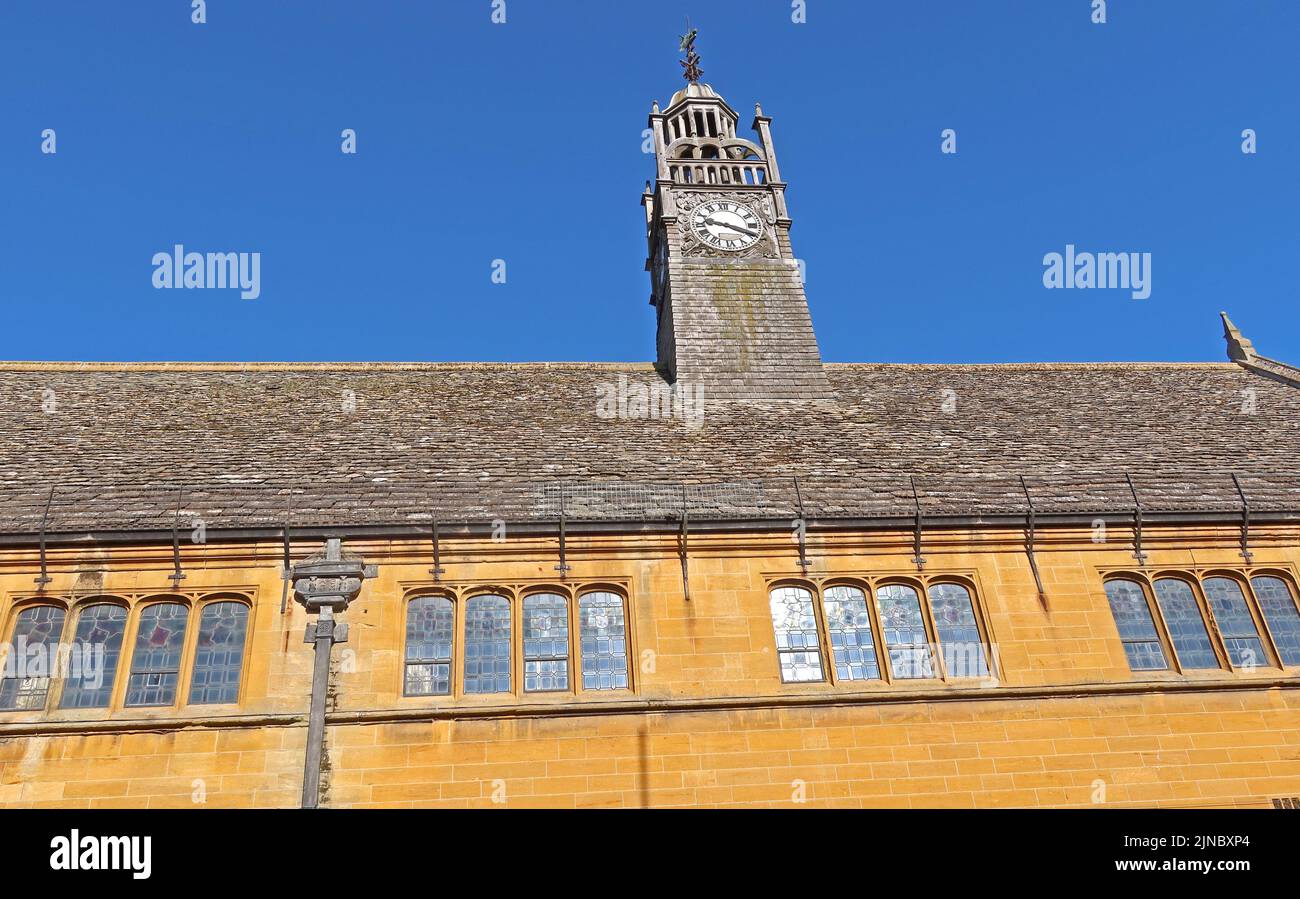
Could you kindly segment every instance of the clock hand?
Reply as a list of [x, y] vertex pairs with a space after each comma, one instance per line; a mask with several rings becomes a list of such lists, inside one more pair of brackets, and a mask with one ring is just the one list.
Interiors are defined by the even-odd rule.
[[707, 225], [711, 225], [724, 228], [751, 236], [758, 236], [756, 232], [744, 228], [736, 225], [715, 220], [711, 218], [705, 218], [704, 223]]

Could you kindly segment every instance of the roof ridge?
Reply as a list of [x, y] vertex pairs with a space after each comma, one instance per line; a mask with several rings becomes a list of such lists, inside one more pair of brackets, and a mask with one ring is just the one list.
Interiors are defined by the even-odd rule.
[[604, 370], [654, 370], [654, 364], [649, 362], [474, 362], [470, 361], [448, 362], [375, 362], [339, 361], [335, 362], [187, 361], [0, 361], [0, 371], [210, 371], [214, 372], [303, 371], [430, 371], [475, 369], [480, 370], [549, 369]]
[[1192, 362], [1169, 361], [1088, 361], [1082, 362], [1018, 362], [996, 363], [940, 363], [936, 362], [914, 363], [844, 362], [833, 362], [823, 363], [829, 368], [922, 369], [984, 369], [1059, 370], [1108, 368], [1113, 369], [1156, 369], [1179, 368], [1226, 369], [1239, 367], [1231, 362], [1196, 361]]
[[[432, 361], [416, 362], [382, 361], [76, 361], [50, 360], [9, 361], [0, 360], [0, 371], [208, 371], [217, 372], [304, 371], [406, 371], [555, 369], [564, 370], [654, 371], [656, 366], [650, 362], [600, 362], [554, 361], [510, 362], [478, 361]], [[1083, 369], [1158, 369], [1181, 368], [1220, 369], [1239, 367], [1233, 362], [1131, 362], [1098, 361], [1092, 362], [921, 363], [849, 362], [825, 362], [823, 367], [833, 369], [853, 368], [885, 370], [914, 369], [1076, 370]]]

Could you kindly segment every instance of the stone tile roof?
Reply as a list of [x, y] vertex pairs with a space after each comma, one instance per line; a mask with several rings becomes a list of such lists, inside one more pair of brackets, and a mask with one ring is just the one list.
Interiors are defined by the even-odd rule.
[[648, 364], [121, 364], [0, 363], [0, 533], [36, 532], [51, 488], [50, 532], [170, 528], [179, 498], [183, 526], [198, 516], [211, 528], [279, 525], [291, 506], [294, 525], [427, 523], [435, 511], [441, 521], [555, 519], [561, 486], [572, 518], [659, 519], [675, 515], [685, 497], [693, 518], [794, 516], [796, 475], [808, 516], [816, 518], [911, 515], [913, 479], [927, 516], [1024, 512], [1023, 474], [1040, 512], [1119, 512], [1132, 508], [1127, 471], [1148, 510], [1238, 510], [1231, 472], [1237, 473], [1255, 511], [1300, 510], [1300, 477], [1291, 474], [1300, 437], [1300, 389], [1232, 364], [826, 365], [833, 402], [706, 405], [700, 427], [683, 420], [608, 418], [597, 415], [597, 392], [658, 378]]

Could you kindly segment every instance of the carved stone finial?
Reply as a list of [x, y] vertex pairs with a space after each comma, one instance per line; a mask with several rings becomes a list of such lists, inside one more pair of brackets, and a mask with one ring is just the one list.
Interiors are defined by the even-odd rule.
[[680, 62], [684, 70], [684, 76], [688, 82], [694, 83], [699, 82], [702, 77], [703, 73], [699, 66], [700, 57], [693, 47], [698, 32], [697, 29], [691, 29], [682, 37], [679, 49], [686, 53], [686, 59]]
[[1231, 321], [1226, 312], [1220, 312], [1224, 328], [1224, 336], [1227, 343], [1227, 350], [1229, 359], [1237, 362], [1250, 361], [1254, 359], [1256, 355], [1252, 342], [1243, 336], [1239, 330]]
[[364, 564], [360, 557], [345, 551], [339, 538], [329, 538], [320, 551], [293, 566], [291, 576], [296, 598], [310, 612], [318, 612], [326, 606], [338, 611], [345, 610], [359, 593], [364, 580], [377, 576], [376, 566]]

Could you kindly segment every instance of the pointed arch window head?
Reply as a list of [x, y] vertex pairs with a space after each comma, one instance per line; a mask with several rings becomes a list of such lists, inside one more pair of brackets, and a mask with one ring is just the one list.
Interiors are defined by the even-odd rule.
[[531, 692], [563, 691], [569, 689], [568, 656], [569, 625], [567, 600], [562, 596], [551, 594], [532, 594], [524, 598], [523, 609], [524, 691]]
[[1224, 577], [1212, 577], [1204, 580], [1203, 586], [1230, 661], [1237, 667], [1252, 669], [1269, 664], [1267, 655], [1240, 585], [1235, 579]]
[[886, 650], [892, 675], [899, 679], [922, 679], [935, 677], [934, 662], [917, 591], [911, 585], [891, 584], [878, 588], [877, 594]]
[[880, 679], [880, 673], [871, 628], [871, 620], [864, 591], [854, 586], [833, 586], [824, 591], [824, 608], [836, 679], [842, 681]]
[[181, 603], [155, 603], [145, 607], [140, 614], [125, 702], [126, 706], [166, 706], [175, 702], [189, 609]]
[[94, 661], [92, 665], [82, 665], [79, 672], [70, 670], [64, 684], [60, 701], [60, 708], [107, 708], [110, 704], [121, 655], [127, 620], [127, 609], [114, 603], [95, 603], [81, 607], [78, 613], [74, 639], [73, 656]]
[[1289, 666], [1300, 665], [1300, 616], [1294, 595], [1286, 582], [1276, 576], [1256, 576], [1251, 582], [1263, 616], [1272, 635], [1283, 664]]
[[983, 642], [970, 593], [963, 585], [955, 583], [936, 583], [928, 589], [931, 607], [946, 673], [951, 677], [988, 677], [989, 670]]
[[189, 699], [191, 704], [235, 703], [238, 697], [247, 629], [248, 607], [239, 601], [209, 602], [202, 610], [196, 646]]
[[582, 690], [628, 689], [629, 685], [628, 650], [624, 601], [621, 596], [608, 592], [595, 592], [582, 595], [579, 601], [579, 620], [582, 675]]
[[1206, 628], [1201, 609], [1190, 584], [1179, 578], [1165, 578], [1155, 581], [1154, 589], [1178, 660], [1183, 669], [1215, 669], [1221, 666]]
[[802, 587], [785, 586], [772, 589], [770, 596], [770, 610], [772, 616], [781, 675], [783, 682], [815, 682], [824, 680], [817, 623], [812, 594]]
[[1146, 596], [1141, 585], [1133, 581], [1121, 579], [1113, 579], [1105, 582], [1104, 589], [1124, 647], [1130, 670], [1166, 670], [1168, 665]]
[[17, 617], [10, 638], [10, 650], [5, 667], [5, 676], [0, 682], [0, 710], [43, 710], [47, 700], [51, 676], [57, 662], [58, 648], [67, 612], [61, 607], [45, 605], [24, 608]]
[[447, 695], [451, 694], [451, 677], [454, 634], [454, 616], [452, 600], [442, 596], [429, 596], [413, 599], [407, 606], [404, 696]]
[[505, 597], [496, 595], [471, 596], [466, 605], [464, 683], [464, 693], [470, 694], [511, 693], [511, 615], [509, 602]]

